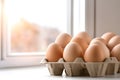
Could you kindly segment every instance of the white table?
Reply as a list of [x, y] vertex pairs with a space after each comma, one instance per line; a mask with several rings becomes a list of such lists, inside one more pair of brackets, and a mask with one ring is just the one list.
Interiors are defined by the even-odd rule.
[[68, 77], [64, 75], [62, 76], [50, 76], [49, 72], [47, 68], [48, 67], [42, 66], [43, 67], [38, 66], [40, 67], [36, 66], [38, 67], [33, 67], [19, 68], [14, 68], [10, 69], [12, 68], [8, 69], [0, 69], [0, 80], [97, 80], [95, 79], [100, 80], [107, 80], [105, 79], [109, 80], [107, 79], [114, 80], [119, 80], [120, 78], [120, 74], [116, 75], [109, 76], [103, 77], [99, 77], [95, 78], [94, 76], [94, 78], [88, 77]]

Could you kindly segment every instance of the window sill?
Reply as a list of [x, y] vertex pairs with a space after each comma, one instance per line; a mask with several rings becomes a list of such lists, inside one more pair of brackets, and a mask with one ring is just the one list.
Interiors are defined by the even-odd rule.
[[82, 79], [86, 80], [91, 79], [92, 80], [94, 79], [97, 80], [95, 79], [100, 80], [113, 79], [114, 77], [114, 80], [118, 78], [120, 78], [120, 74], [104, 77], [98, 77], [100, 78], [94, 77], [95, 78], [91, 77], [66, 77], [65, 75], [61, 76], [50, 76], [49, 72], [47, 68], [48, 67], [43, 66], [39, 67], [39, 66], [35, 67], [29, 67], [25, 68], [27, 67], [21, 68], [14, 68], [10, 69], [12, 68], [3, 69], [0, 71], [0, 75], [1, 77], [0, 78], [3, 80], [11, 80], [9, 79], [16, 80], [59, 80], [57, 79], [62, 80], [84, 80]]
[[41, 64], [40, 65], [41, 60], [45, 57], [43, 56], [16, 56], [12, 57], [14, 56], [8, 56], [10, 57], [6, 57], [6, 59], [0, 61], [0, 68], [7, 68], [16, 67], [20, 67], [33, 66], [40, 66]]

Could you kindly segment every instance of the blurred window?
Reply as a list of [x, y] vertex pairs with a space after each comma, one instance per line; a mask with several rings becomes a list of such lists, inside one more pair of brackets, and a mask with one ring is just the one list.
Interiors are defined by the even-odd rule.
[[55, 41], [57, 35], [62, 32], [67, 32], [67, 0], [5, 0], [4, 4], [5, 8], [5, 15], [7, 23], [6, 22], [7, 30], [7, 38], [9, 46], [9, 48], [8, 46], [9, 51], [8, 53], [12, 55], [17, 54], [27, 54], [25, 53], [32, 54], [39, 53], [39, 54], [43, 52], [47, 49], [47, 46], [51, 43]]
[[85, 0], [0, 0], [0, 67], [8, 67], [17, 66], [40, 65], [40, 62], [43, 57], [45, 57], [45, 52], [49, 44], [55, 41], [56, 37], [62, 32], [65, 32], [73, 36], [80, 31], [85, 31]]

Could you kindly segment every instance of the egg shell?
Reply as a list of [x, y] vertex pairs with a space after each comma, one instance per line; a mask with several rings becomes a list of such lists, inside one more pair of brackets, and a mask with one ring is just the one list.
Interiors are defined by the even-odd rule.
[[59, 59], [63, 57], [63, 49], [62, 49], [60, 45], [59, 47], [59, 45], [55, 43], [51, 43], [48, 47], [46, 53], [46, 59], [50, 62], [55, 62], [59, 60]]
[[81, 46], [83, 53], [84, 56], [84, 53], [86, 50], [88, 46], [87, 42], [82, 38], [78, 37], [73, 37], [71, 40], [71, 42], [76, 42]]
[[113, 37], [109, 40], [108, 45], [108, 46], [110, 50], [111, 51], [114, 46], [120, 43], [120, 36], [118, 35], [117, 35]]
[[105, 57], [108, 58], [110, 57], [110, 51], [106, 45], [100, 40], [96, 39], [93, 39], [90, 44], [89, 46], [94, 44], [98, 44], [104, 52]]
[[97, 38], [92, 39], [90, 43], [92, 43], [94, 40], [98, 40], [102, 42], [106, 45], [107, 45], [106, 39], [105, 41], [104, 39], [100, 37], [95, 37]]
[[96, 44], [93, 44], [89, 46], [86, 51], [84, 56], [84, 60], [87, 62], [103, 62], [106, 58], [104, 54], [105, 54], [103, 50], [100, 45]]
[[55, 43], [59, 44], [63, 49], [64, 49], [67, 44], [69, 43], [72, 38], [71, 35], [70, 35], [66, 33], [62, 33], [58, 35], [55, 41]]
[[88, 33], [83, 31], [84, 32], [80, 32], [74, 37], [79, 37], [83, 39], [89, 44], [92, 38], [90, 37]]
[[112, 55], [110, 56], [115, 57], [120, 61], [120, 44], [118, 44], [112, 49], [111, 54]]
[[79, 45], [79, 44], [75, 42], [71, 42], [68, 44], [67, 45], [64, 50], [63, 55], [64, 60], [67, 62], [72, 62], [78, 57], [83, 57], [82, 54], [83, 54], [82, 49]]
[[106, 42], [107, 44], [111, 38], [116, 35], [115, 33], [111, 32], [107, 32], [105, 33], [100, 37], [103, 38]]

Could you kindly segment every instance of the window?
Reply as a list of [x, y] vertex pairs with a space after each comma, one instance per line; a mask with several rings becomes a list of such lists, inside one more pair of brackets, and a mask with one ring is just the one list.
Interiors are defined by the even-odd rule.
[[81, 31], [85, 31], [85, 0], [74, 0], [74, 3], [73, 6], [74, 4], [73, 9], [74, 9], [73, 12], [74, 16], [73, 20], [74, 18], [73, 23], [73, 27], [74, 25], [73, 31], [74, 33], [72, 34], [76, 35], [76, 34]]
[[9, 55], [15, 55], [15, 54], [19, 55], [23, 54], [23, 55], [27, 53], [28, 54], [30, 54], [32, 51], [32, 54], [43, 52], [44, 52], [49, 44], [54, 41], [57, 35], [61, 32], [66, 32], [67, 28], [66, 29], [67, 23], [67, 0], [28, 0], [12, 0], [14, 1], [9, 0], [5, 0], [5, 10], [7, 21], [7, 25], [6, 23], [7, 29], [8, 34], [7, 37], [9, 48]]
[[[85, 26], [84, 23], [84, 17], [85, 19], [84, 12], [85, 0], [1, 0], [0, 13], [0, 22], [1, 26], [0, 27], [1, 32], [0, 36], [1, 48], [1, 54], [0, 59], [1, 57], [2, 63], [0, 60], [0, 64], [4, 64], [0, 67], [19, 66], [24, 66], [35, 65], [39, 65], [41, 60], [44, 56], [48, 45], [55, 40], [58, 34], [62, 32], [66, 32], [72, 35], [76, 34], [79, 30], [78, 29]], [[83, 12], [81, 12], [82, 8], [83, 8]], [[81, 14], [79, 13], [82, 13], [83, 15], [81, 16]], [[80, 17], [83, 19], [82, 21]], [[81, 21], [82, 23], [82, 24], [80, 23]], [[82, 30], [81, 28], [80, 31]]]

